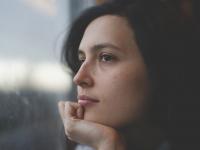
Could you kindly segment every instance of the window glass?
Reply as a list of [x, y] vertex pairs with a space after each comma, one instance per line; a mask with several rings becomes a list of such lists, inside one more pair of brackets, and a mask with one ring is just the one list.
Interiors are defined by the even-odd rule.
[[[71, 77], [68, 69], [62, 66], [60, 62], [61, 49], [64, 35], [65, 35], [71, 22], [72, 18], [79, 14], [84, 8], [94, 4], [94, 1], [90, 0], [75, 0], [76, 4], [73, 0], [1, 0], [0, 3], [0, 85], [0, 150], [61, 150], [65, 149], [65, 142], [62, 124], [58, 114], [57, 103], [60, 100], [71, 98], [72, 84]], [[77, 11], [74, 11], [75, 7]]]

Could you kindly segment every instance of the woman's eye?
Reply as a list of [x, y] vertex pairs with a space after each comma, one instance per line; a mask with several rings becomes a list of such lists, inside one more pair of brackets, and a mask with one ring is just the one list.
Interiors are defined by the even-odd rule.
[[100, 60], [104, 62], [109, 62], [114, 60], [114, 56], [113, 56], [110, 54], [104, 54], [106, 53], [100, 55]]
[[85, 60], [86, 59], [79, 59], [79, 62], [82, 64]]
[[79, 57], [79, 62], [82, 64], [85, 60], [85, 58], [81, 57]]
[[81, 51], [79, 51], [78, 54], [78, 60], [80, 64], [81, 62], [81, 64], [85, 61], [86, 57], [84, 53]]

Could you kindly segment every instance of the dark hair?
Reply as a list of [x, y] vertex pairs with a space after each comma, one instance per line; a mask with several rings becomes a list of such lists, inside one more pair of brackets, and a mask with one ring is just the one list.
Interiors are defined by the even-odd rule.
[[115, 15], [120, 16], [126, 18], [129, 24], [136, 36], [136, 41], [139, 47], [141, 53], [147, 66], [147, 69], [151, 83], [152, 89], [152, 99], [150, 105], [148, 113], [148, 117], [152, 122], [153, 125], [160, 128], [166, 129], [168, 124], [167, 124], [169, 112], [169, 99], [172, 100], [172, 96], [176, 88], [175, 84], [176, 76], [173, 71], [177, 69], [177, 62], [178, 52], [175, 51], [176, 45], [177, 44], [172, 42], [175, 37], [174, 33], [175, 29], [175, 19], [173, 19], [171, 14], [165, 6], [161, 3], [155, 2], [151, 2], [139, 0], [139, 1], [136, 0], [130, 4], [114, 3], [110, 2], [99, 6], [95, 6], [84, 11], [73, 23], [70, 30], [63, 47], [62, 60], [67, 63], [70, 68], [71, 68], [75, 74], [79, 70], [80, 64], [78, 58], [78, 50], [80, 42], [83, 36], [85, 30], [90, 23], [97, 18], [101, 16], [108, 15]]
[[[78, 59], [77, 51], [81, 40], [85, 30], [90, 23], [97, 18], [104, 15], [115, 15], [125, 17], [129, 23], [136, 35], [136, 39], [140, 48], [141, 51], [146, 61], [150, 61], [154, 60], [146, 57], [153, 56], [152, 53], [157, 54], [159, 53], [153, 53], [158, 49], [154, 47], [163, 44], [159, 42], [162, 42], [161, 38], [165, 36], [162, 34], [164, 33], [160, 34], [161, 31], [160, 28], [163, 27], [163, 18], [164, 16], [157, 14], [158, 12], [145, 6], [142, 2], [134, 3], [130, 5], [121, 5], [121, 3], [108, 3], [98, 6], [93, 7], [89, 9], [82, 13], [82, 15], [74, 21], [71, 27], [69, 34], [66, 39], [64, 43], [63, 52], [63, 60], [67, 62], [69, 66], [73, 71], [75, 74], [78, 70], [80, 65]], [[166, 29], [162, 29], [163, 31]], [[167, 26], [166, 24], [165, 27]]]

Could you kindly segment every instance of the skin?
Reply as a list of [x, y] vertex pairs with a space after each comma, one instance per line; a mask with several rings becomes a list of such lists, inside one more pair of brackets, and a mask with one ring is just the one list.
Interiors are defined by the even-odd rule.
[[72, 140], [80, 143], [88, 145], [96, 149], [122, 150], [125, 149], [125, 143], [123, 139], [117, 131], [117, 129], [137, 121], [142, 117], [149, 92], [149, 85], [146, 68], [143, 58], [135, 41], [134, 31], [130, 27], [126, 19], [120, 16], [106, 15], [98, 18], [91, 22], [86, 29], [80, 44], [79, 47], [79, 58], [82, 64], [78, 72], [75, 76], [73, 81], [77, 86], [78, 95], [86, 95], [100, 102], [84, 107], [77, 103], [67, 102], [59, 102], [59, 109], [65, 128], [66, 135]]

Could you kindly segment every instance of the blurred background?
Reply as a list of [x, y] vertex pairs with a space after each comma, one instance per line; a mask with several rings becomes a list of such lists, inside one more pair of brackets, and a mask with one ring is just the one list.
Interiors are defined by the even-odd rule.
[[[64, 37], [72, 20], [81, 13], [81, 11], [88, 7], [105, 2], [107, 0], [1, 0], [0, 3], [0, 150], [65, 150], [65, 138], [62, 125], [57, 108], [57, 102], [60, 100], [71, 99], [75, 98], [75, 90], [71, 80], [70, 71], [66, 66], [64, 67], [60, 62], [61, 49]], [[200, 0], [156, 0], [161, 1], [174, 11], [182, 23], [182, 27], [185, 31], [183, 34], [186, 42], [183, 47], [185, 48], [198, 50], [199, 46], [199, 21], [200, 13], [199, 12]], [[191, 118], [196, 117], [193, 109], [188, 109], [184, 115], [186, 104], [188, 108], [188, 101], [181, 101], [181, 106], [178, 100], [174, 105], [173, 109], [174, 113], [173, 124], [176, 124], [173, 131], [177, 133], [175, 139], [180, 139], [181, 133], [192, 134], [190, 130], [186, 130], [187, 126], [183, 126], [185, 117]], [[190, 97], [196, 98], [193, 90], [189, 96]], [[194, 113], [188, 113], [190, 110]]]
[[72, 87], [70, 72], [67, 67], [61, 66], [60, 59], [62, 43], [72, 19], [80, 13], [84, 9], [95, 4], [95, 0], [1, 0], [0, 3], [0, 83], [0, 150], [61, 150], [65, 149], [65, 139], [61, 122], [57, 108], [57, 102], [61, 100], [73, 98], [70, 94]]

